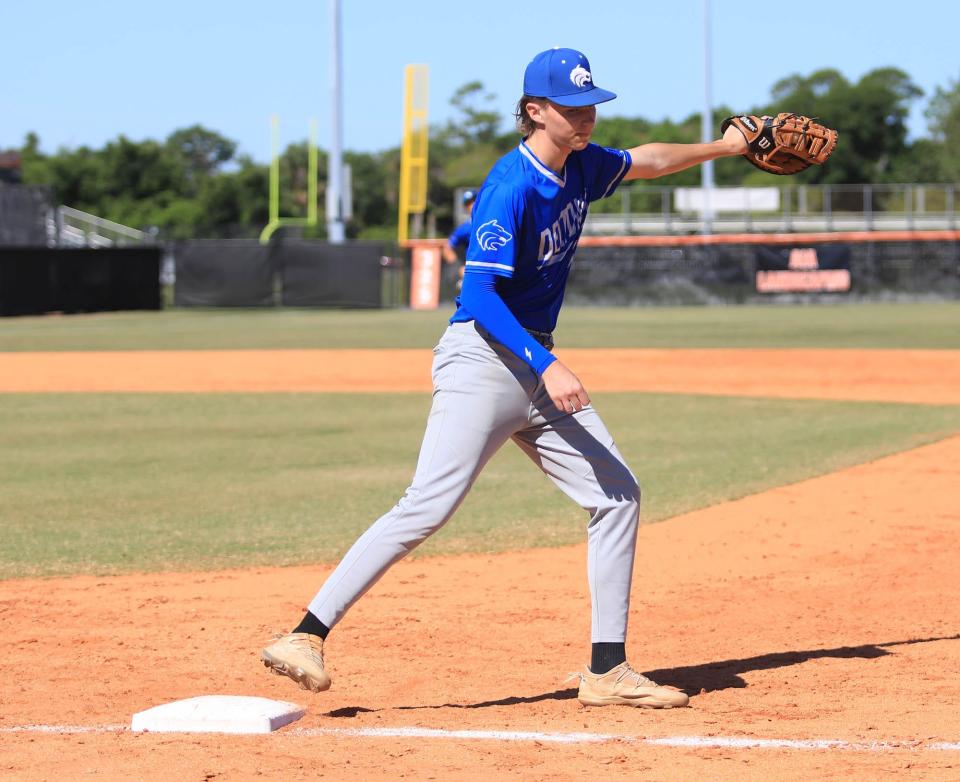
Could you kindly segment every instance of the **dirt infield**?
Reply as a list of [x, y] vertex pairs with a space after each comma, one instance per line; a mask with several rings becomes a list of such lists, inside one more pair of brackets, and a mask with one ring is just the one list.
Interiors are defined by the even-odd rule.
[[[584, 547], [402, 561], [350, 613], [327, 644], [334, 689], [316, 697], [264, 672], [256, 654], [273, 632], [287, 630], [329, 570], [328, 566], [0, 582], [0, 625], [6, 653], [1, 657], [0, 776], [13, 779], [478, 779], [805, 779], [960, 779], [960, 587], [957, 572], [960, 441], [956, 438], [641, 528], [628, 649], [637, 667], [692, 694], [692, 708], [665, 712], [581, 708], [566, 674], [583, 665], [590, 635]], [[775, 369], [762, 373], [763, 355], [747, 368], [729, 363], [750, 351], [615, 351], [716, 358], [714, 393], [960, 403], [957, 352], [843, 351], [785, 351]], [[159, 703], [204, 694], [262, 695], [309, 706], [302, 720], [267, 737], [136, 735], [124, 730], [134, 712]], [[660, 355], [636, 384], [647, 391], [649, 383], [679, 383], [681, 357]], [[591, 389], [604, 381], [579, 351], [565, 351]], [[8, 353], [0, 358], [1, 388], [13, 389]], [[692, 386], [710, 374], [694, 362], [684, 370]], [[256, 376], [275, 382], [278, 372], [256, 365]], [[318, 372], [352, 376], [320, 360]], [[45, 376], [62, 380], [66, 377], [63, 363]], [[891, 363], [895, 353], [911, 363], [909, 370]], [[842, 378], [861, 378], [844, 389]]]
[[[907, 402], [960, 405], [960, 351], [930, 350], [839, 350], [795, 349], [790, 350], [706, 349], [566, 349], [557, 353], [577, 372], [589, 391], [638, 391]], [[430, 351], [421, 350], [242, 350], [216, 351], [0, 353], [0, 392], [42, 393], [52, 391], [101, 392], [361, 392], [368, 391], [413, 392], [430, 391]]]

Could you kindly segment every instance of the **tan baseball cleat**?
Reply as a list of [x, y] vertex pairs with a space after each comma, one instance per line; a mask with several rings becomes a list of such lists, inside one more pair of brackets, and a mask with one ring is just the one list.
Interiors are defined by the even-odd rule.
[[261, 658], [264, 664], [274, 674], [287, 676], [299, 684], [302, 689], [319, 692], [329, 689], [331, 680], [324, 667], [323, 650], [324, 640], [318, 636], [306, 633], [291, 633], [280, 637], [272, 644], [261, 651]]
[[674, 687], [660, 685], [632, 669], [626, 661], [603, 674], [593, 674], [588, 667], [579, 675], [580, 681], [578, 699], [581, 704], [588, 706], [623, 705], [644, 708], [671, 708], [687, 706], [689, 702], [688, 696]]

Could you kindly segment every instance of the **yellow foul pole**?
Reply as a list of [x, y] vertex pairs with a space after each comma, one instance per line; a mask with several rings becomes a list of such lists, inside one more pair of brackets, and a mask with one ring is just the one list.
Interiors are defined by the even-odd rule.
[[424, 212], [426, 207], [428, 146], [429, 142], [428, 111], [428, 86], [429, 78], [427, 65], [406, 65], [405, 73], [404, 109], [398, 218], [398, 243], [403, 244], [409, 239], [409, 215]]

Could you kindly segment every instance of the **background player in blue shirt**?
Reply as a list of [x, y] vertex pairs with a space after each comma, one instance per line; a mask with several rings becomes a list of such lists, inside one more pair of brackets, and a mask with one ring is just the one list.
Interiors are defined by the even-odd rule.
[[[450, 235], [447, 242], [442, 248], [442, 258], [448, 264], [457, 262], [462, 252], [465, 258], [471, 235], [471, 215], [477, 192], [473, 190], [465, 190], [461, 196], [461, 203], [467, 215], [467, 220], [458, 225]], [[462, 264], [458, 270], [457, 290], [461, 289], [464, 270]]]
[[508, 440], [512, 440], [559, 488], [586, 511], [592, 643], [589, 664], [581, 671], [578, 698], [582, 704], [669, 708], [688, 704], [687, 694], [651, 681], [628, 665], [625, 646], [640, 503], [640, 489], [578, 377], [550, 352], [563, 294], [589, 203], [612, 194], [621, 181], [669, 174], [715, 158], [744, 154], [746, 142], [732, 125], [720, 140], [704, 144], [651, 143], [625, 150], [608, 149], [589, 143], [596, 119], [596, 106], [617, 96], [594, 85], [588, 58], [575, 50], [558, 48], [539, 53], [527, 66], [516, 116], [522, 143], [496, 163], [478, 193], [474, 207], [461, 296], [451, 322], [434, 351], [432, 404], [413, 482], [398, 503], [359, 538], [321, 588], [298, 627], [262, 651], [265, 666], [316, 692], [331, 686], [323, 661], [323, 640], [348, 609], [395, 563], [449, 520], [490, 458]]

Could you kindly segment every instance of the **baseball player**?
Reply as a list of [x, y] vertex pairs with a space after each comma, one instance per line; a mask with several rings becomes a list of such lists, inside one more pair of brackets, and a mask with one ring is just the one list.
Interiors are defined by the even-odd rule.
[[[472, 223], [470, 218], [476, 197], [476, 192], [472, 190], [465, 190], [461, 197], [461, 202], [467, 214], [468, 219], [461, 223], [450, 235], [447, 242], [442, 248], [442, 258], [448, 264], [457, 262], [460, 250], [465, 254], [470, 241]], [[462, 289], [462, 283], [464, 272], [464, 266], [460, 265], [458, 272], [457, 290]]]
[[356, 541], [313, 599], [301, 624], [262, 651], [264, 665], [316, 692], [331, 686], [323, 658], [324, 640], [350, 607], [395, 563], [450, 520], [489, 458], [510, 439], [565, 493], [586, 511], [592, 642], [590, 663], [580, 674], [579, 697], [581, 704], [667, 708], [687, 705], [689, 697], [673, 687], [659, 685], [633, 669], [626, 659], [625, 644], [640, 501], [639, 487], [577, 376], [550, 352], [564, 290], [589, 203], [612, 194], [623, 180], [663, 176], [715, 158], [744, 154], [746, 141], [740, 131], [730, 127], [721, 140], [703, 144], [650, 143], [623, 151], [590, 144], [598, 105], [617, 96], [596, 86], [587, 57], [574, 49], [558, 48], [539, 53], [527, 66], [516, 118], [523, 141], [496, 163], [476, 196], [462, 292], [448, 327], [434, 350], [432, 405], [413, 481], [399, 502]]

